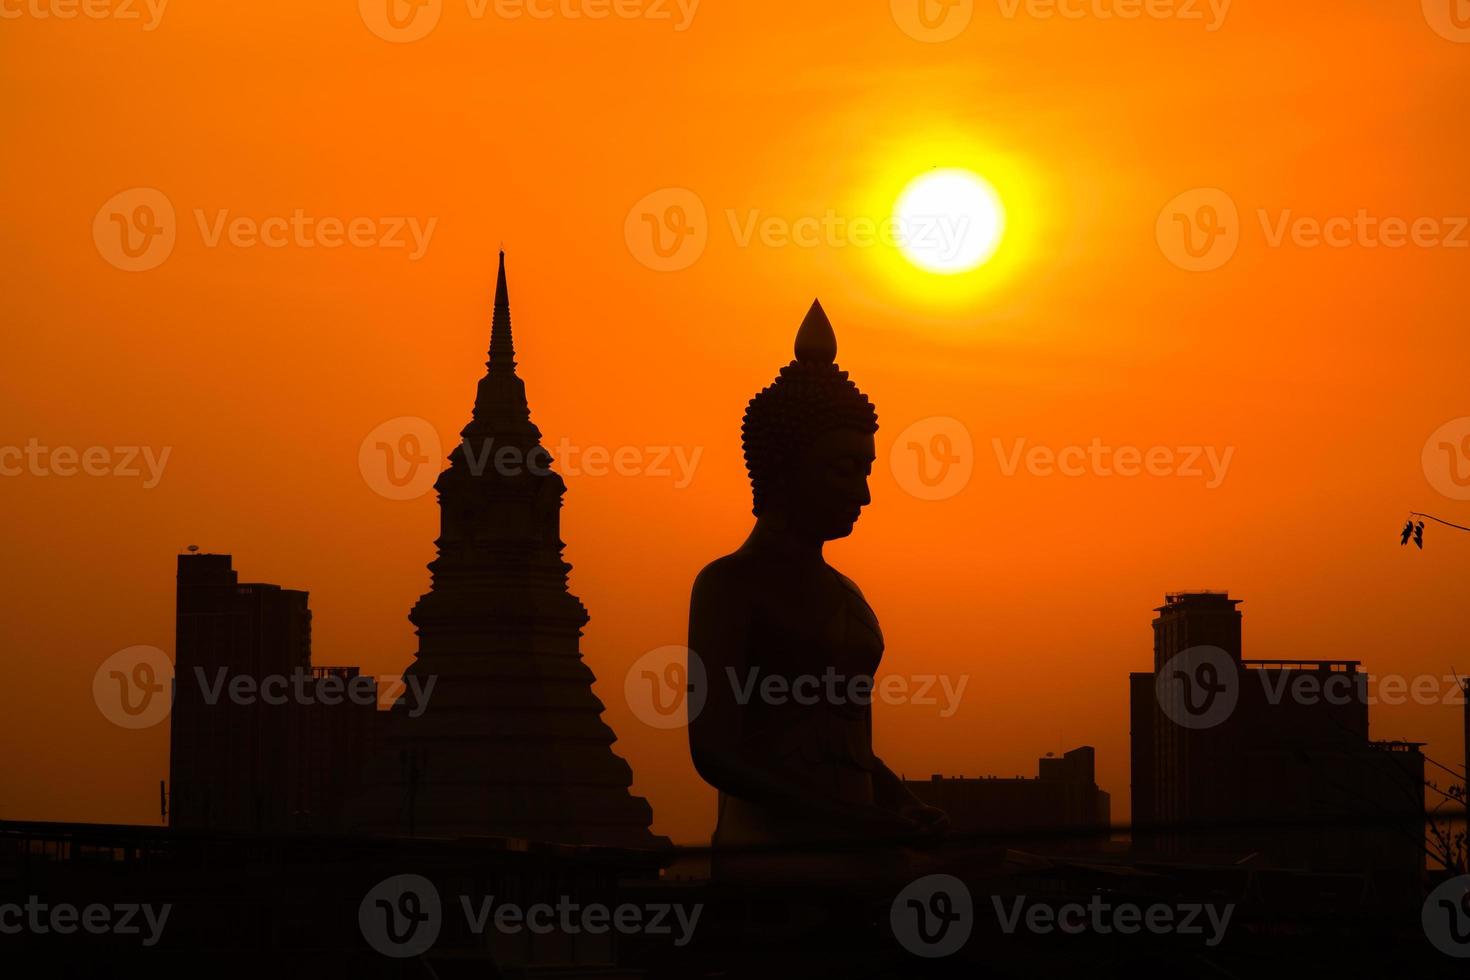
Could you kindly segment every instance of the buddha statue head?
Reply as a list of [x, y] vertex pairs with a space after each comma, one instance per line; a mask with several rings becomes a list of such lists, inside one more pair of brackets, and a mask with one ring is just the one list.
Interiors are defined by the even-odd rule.
[[819, 302], [814, 302], [796, 336], [795, 359], [782, 369], [777, 378], [750, 401], [742, 427], [744, 455], [753, 491], [753, 511], [761, 523], [818, 542], [849, 536], [862, 508], [871, 502], [867, 482], [875, 456], [874, 434], [878, 427], [875, 407], [836, 364], [836, 336]]

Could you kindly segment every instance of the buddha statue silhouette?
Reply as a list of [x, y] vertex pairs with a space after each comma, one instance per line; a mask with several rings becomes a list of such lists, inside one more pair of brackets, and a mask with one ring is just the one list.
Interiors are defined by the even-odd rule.
[[[872, 681], [884, 648], [878, 621], [856, 585], [824, 561], [823, 544], [850, 535], [863, 507], [870, 503], [868, 480], [875, 457], [876, 409], [836, 363], [836, 336], [819, 302], [814, 303], [797, 333], [794, 360], [748, 404], [743, 427], [744, 454], [753, 490], [755, 527], [738, 550], [707, 565], [693, 583], [689, 647], [704, 669], [706, 702], [688, 726], [692, 757], [699, 775], [719, 791], [713, 867], [716, 875], [829, 873], [835, 865], [821, 854], [847, 849], [839, 860], [853, 866], [851, 843], [932, 839], [947, 830], [947, 815], [920, 802], [872, 751]], [[875, 846], [858, 851], [875, 855], [885, 849]]]

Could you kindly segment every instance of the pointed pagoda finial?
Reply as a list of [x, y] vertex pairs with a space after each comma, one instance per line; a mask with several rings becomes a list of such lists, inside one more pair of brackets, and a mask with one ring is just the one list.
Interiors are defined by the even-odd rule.
[[795, 342], [795, 354], [798, 361], [828, 364], [836, 362], [837, 344], [835, 333], [818, 299], [814, 301], [800, 327]]
[[499, 265], [495, 297], [491, 339], [487, 366], [502, 365], [511, 369], [515, 366], [507, 283], [505, 265], [505, 253], [502, 248], [499, 253]]

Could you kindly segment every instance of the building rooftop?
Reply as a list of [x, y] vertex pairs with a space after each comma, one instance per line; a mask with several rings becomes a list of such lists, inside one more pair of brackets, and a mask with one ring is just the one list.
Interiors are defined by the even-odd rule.
[[1234, 607], [1240, 604], [1243, 600], [1230, 599], [1228, 590], [1190, 590], [1166, 593], [1164, 605], [1155, 609], [1156, 613], [1182, 605], [1213, 605]]

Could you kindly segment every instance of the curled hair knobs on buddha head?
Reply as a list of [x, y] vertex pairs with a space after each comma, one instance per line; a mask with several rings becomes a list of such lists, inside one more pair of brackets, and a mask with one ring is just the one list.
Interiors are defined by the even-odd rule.
[[849, 428], [869, 434], [878, 429], [876, 408], [836, 364], [837, 343], [835, 333], [819, 301], [814, 301], [799, 329], [795, 341], [795, 359], [781, 369], [776, 379], [749, 401], [742, 428], [744, 455], [753, 491], [753, 511], [758, 517], [799, 457], [819, 435], [834, 429]]

